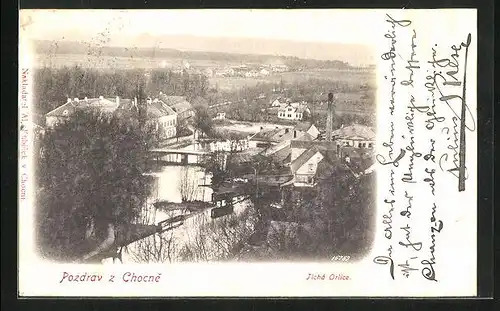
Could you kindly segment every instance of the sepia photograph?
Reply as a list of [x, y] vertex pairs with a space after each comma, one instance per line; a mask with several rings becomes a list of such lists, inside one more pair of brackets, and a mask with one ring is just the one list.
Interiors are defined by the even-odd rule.
[[[149, 12], [142, 15], [84, 11], [71, 14], [44, 12], [31, 18], [57, 17], [66, 21], [64, 28], [41, 33], [32, 42], [34, 51], [33, 94], [36, 156], [36, 244], [40, 257], [57, 261], [90, 263], [121, 262], [152, 263], [195, 261], [330, 261], [333, 253], [341, 253], [353, 260], [365, 256], [373, 241], [374, 191], [373, 154], [375, 139], [375, 67], [372, 47], [360, 44], [294, 41], [287, 39], [259, 37], [219, 37], [214, 34], [165, 34], [148, 23]], [[93, 33], [94, 28], [73, 20], [91, 19], [95, 16], [111, 16], [112, 25], [101, 33]], [[141, 21], [140, 31], [129, 32], [136, 19]], [[121, 29], [114, 34], [112, 27]]]
[[475, 294], [476, 267], [477, 132], [476, 10], [315, 10], [198, 9], [192, 10], [20, 10], [19, 96], [19, 246], [20, 295], [112, 296], [279, 296], [466, 296]]

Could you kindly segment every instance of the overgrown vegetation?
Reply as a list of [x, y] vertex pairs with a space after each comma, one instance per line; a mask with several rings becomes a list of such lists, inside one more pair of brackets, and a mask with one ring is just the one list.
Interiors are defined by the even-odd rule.
[[37, 216], [37, 239], [41, 254], [45, 257], [62, 260], [73, 260], [87, 250], [84, 245], [91, 238], [97, 242], [105, 236], [108, 225], [123, 226], [136, 220], [149, 192], [148, 182], [144, 174], [148, 149], [156, 144], [153, 127], [141, 127], [136, 123], [125, 122], [114, 116], [104, 116], [94, 111], [78, 111], [70, 120], [59, 125], [54, 129], [47, 129], [37, 145], [40, 156], [37, 163]]
[[40, 68], [35, 71], [34, 83], [34, 101], [39, 114], [44, 114], [65, 103], [67, 98], [97, 97], [101, 96], [108, 97], [134, 98], [137, 94], [137, 87], [141, 86], [145, 96], [155, 96], [161, 92], [171, 95], [186, 96], [190, 99], [199, 96], [205, 96], [209, 86], [207, 78], [202, 75], [185, 73], [181, 74], [164, 69], [145, 70], [141, 69], [120, 69], [109, 71], [74, 66], [72, 67], [52, 68], [48, 67]]

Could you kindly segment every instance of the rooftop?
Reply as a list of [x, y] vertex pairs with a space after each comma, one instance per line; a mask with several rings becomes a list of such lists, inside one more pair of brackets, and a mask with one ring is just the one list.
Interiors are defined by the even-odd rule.
[[161, 100], [156, 100], [147, 105], [147, 117], [150, 118], [157, 118], [170, 115], [174, 115], [175, 111], [165, 103]]
[[46, 116], [58, 116], [62, 117], [67, 116], [74, 113], [76, 110], [95, 109], [108, 113], [112, 113], [118, 108], [118, 104], [115, 99], [111, 98], [105, 98], [101, 97], [99, 98], [92, 98], [80, 99], [76, 98], [71, 100], [70, 99], [64, 104], [58, 107], [46, 114]]
[[369, 140], [375, 140], [376, 136], [376, 134], [373, 128], [366, 126], [358, 124], [353, 124], [333, 131], [333, 135], [334, 137], [343, 138], [361, 138]]
[[306, 131], [310, 129], [313, 125], [311, 122], [300, 122], [295, 125], [294, 130]]

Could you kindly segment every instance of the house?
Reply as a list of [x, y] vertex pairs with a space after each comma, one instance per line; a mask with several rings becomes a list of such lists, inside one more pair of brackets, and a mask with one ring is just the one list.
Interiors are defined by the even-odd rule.
[[279, 110], [278, 111], [278, 118], [288, 120], [302, 120], [305, 112], [310, 113], [310, 111], [306, 103], [288, 103], [288, 104], [280, 106]]
[[98, 98], [88, 98], [86, 97], [83, 99], [76, 98], [72, 99], [68, 98], [66, 103], [60, 106], [49, 112], [45, 116], [45, 122], [47, 127], [51, 128], [62, 122], [69, 120], [73, 114], [77, 111], [82, 110], [94, 110], [99, 111], [105, 114], [112, 114], [117, 109], [120, 104], [120, 97], [112, 98], [104, 98], [102, 95]]
[[116, 116], [123, 120], [127, 120], [127, 122], [132, 122], [134, 119], [138, 121], [139, 114], [144, 113], [146, 121], [146, 124], [154, 126], [158, 132], [160, 138], [165, 139], [171, 138], [177, 136], [177, 115], [167, 104], [160, 100], [148, 98], [145, 102], [139, 103], [136, 97], [131, 100], [125, 99], [120, 101], [120, 106], [115, 112]]
[[297, 187], [310, 187], [314, 186], [315, 182], [314, 176], [315, 177], [318, 165], [325, 157], [324, 151], [320, 149], [316, 146], [312, 146], [314, 147], [308, 149], [291, 162], [290, 167], [291, 172], [294, 177], [292, 181], [293, 185]]
[[224, 112], [218, 112], [215, 118], [213, 119], [220, 120], [224, 120], [226, 116], [226, 113]]
[[182, 121], [191, 117], [195, 114], [193, 106], [187, 101], [185, 96], [169, 96], [164, 94], [160, 92], [159, 99], [173, 110], [177, 115], [178, 121]]
[[268, 69], [264, 68], [262, 69], [261, 69], [259, 73], [261, 73], [259, 74], [263, 76], [267, 76], [271, 73], [270, 72]]
[[271, 99], [270, 103], [272, 107], [280, 107], [285, 104], [290, 101], [289, 100], [280, 96], [278, 96]]
[[205, 76], [209, 77], [209, 78], [214, 76], [214, 70], [210, 68], [206, 68], [203, 72]]
[[224, 151], [225, 152], [240, 152], [249, 149], [249, 137], [248, 133], [243, 132], [231, 131], [227, 131], [219, 130], [213, 137], [209, 137], [205, 134], [196, 136], [194, 150], [204, 150], [210, 152]]
[[161, 100], [148, 98], [146, 102], [146, 109], [147, 123], [155, 125], [157, 130], [161, 130], [161, 138], [171, 138], [176, 136], [176, 131], [178, 119], [178, 114], [169, 106]]
[[258, 147], [268, 147], [272, 145], [275, 145], [281, 142], [293, 139], [294, 135], [298, 135], [301, 133], [295, 133], [291, 127], [285, 127], [281, 128], [277, 127], [274, 129], [267, 129], [261, 128], [261, 130], [253, 135], [249, 139], [251, 148]]
[[370, 127], [358, 124], [354, 124], [349, 126], [343, 127], [332, 132], [332, 137], [339, 145], [348, 147], [363, 148], [373, 149], [376, 137], [375, 131]]
[[287, 149], [290, 153], [291, 151], [291, 146], [292, 142], [298, 142], [296, 141], [305, 142], [309, 142], [314, 140], [312, 136], [305, 132], [294, 131], [291, 139], [288, 139], [291, 137], [285, 137], [285, 139], [278, 143], [267, 148], [265, 152], [263, 153], [266, 155], [272, 155], [282, 150]]
[[281, 64], [277, 64], [272, 66], [272, 71], [275, 72], [285, 72], [289, 70], [287, 65]]
[[244, 73], [245, 77], [258, 77], [259, 73], [255, 70], [251, 70]]
[[[308, 187], [312, 187], [317, 183], [315, 178], [318, 169], [318, 165], [323, 161], [330, 163], [336, 162], [339, 157], [336, 151], [336, 144], [332, 142], [325, 142], [303, 139], [295, 139], [290, 142], [289, 150], [290, 148], [290, 172], [293, 176], [293, 179], [282, 186]], [[306, 137], [310, 136], [306, 132]]]
[[317, 138], [320, 133], [320, 132], [314, 124], [310, 122], [300, 122], [296, 124], [294, 128], [294, 131], [304, 132], [309, 134], [309, 135], [315, 139]]

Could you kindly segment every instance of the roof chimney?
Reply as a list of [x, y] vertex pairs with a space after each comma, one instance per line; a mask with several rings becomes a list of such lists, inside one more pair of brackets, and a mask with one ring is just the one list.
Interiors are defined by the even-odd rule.
[[328, 141], [332, 141], [333, 123], [333, 93], [330, 92], [328, 95], [328, 111], [327, 115], [326, 132], [326, 140]]

